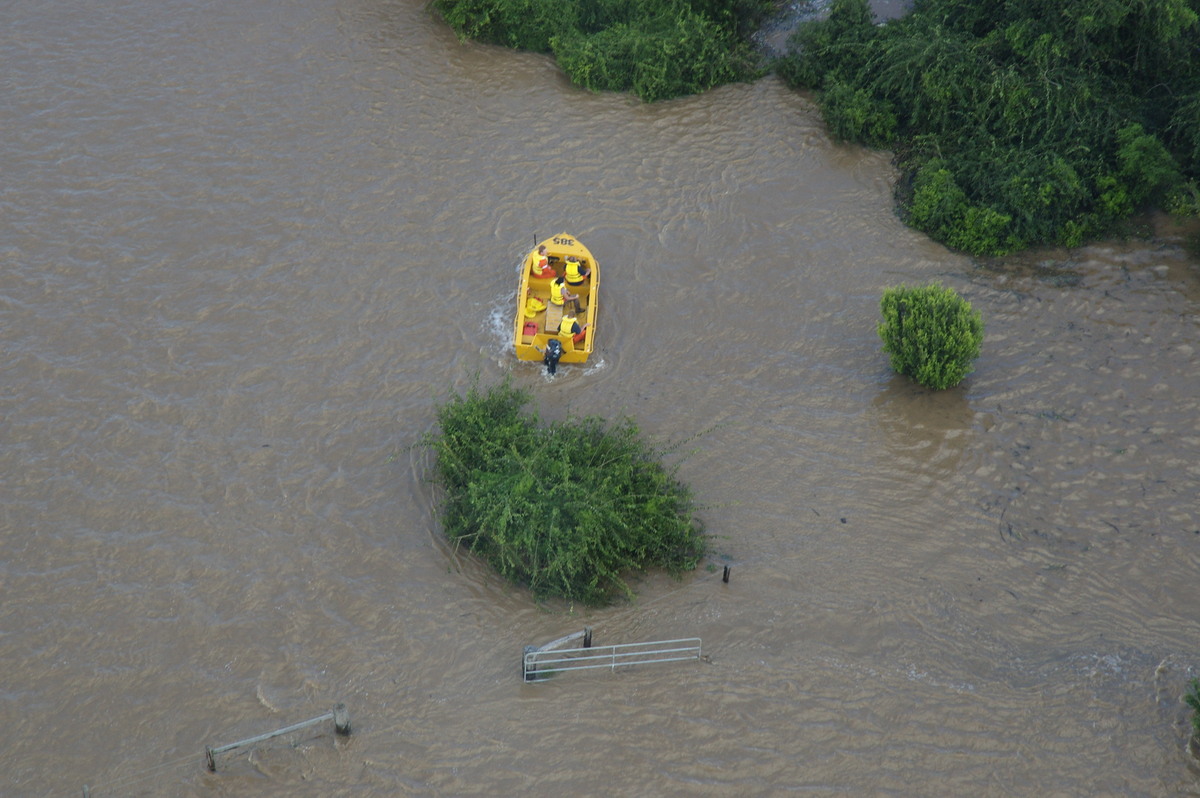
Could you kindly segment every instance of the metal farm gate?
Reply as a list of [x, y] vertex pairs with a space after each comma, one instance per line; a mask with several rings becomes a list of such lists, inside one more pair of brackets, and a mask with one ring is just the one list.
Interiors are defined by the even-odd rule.
[[[567, 671], [605, 669], [613, 671], [621, 667], [701, 659], [701, 638], [688, 638], [640, 643], [591, 646], [591, 629], [581, 632], [540, 647], [525, 646], [522, 671], [524, 681], [529, 682]], [[580, 637], [584, 638], [584, 647], [564, 649], [555, 646]]]

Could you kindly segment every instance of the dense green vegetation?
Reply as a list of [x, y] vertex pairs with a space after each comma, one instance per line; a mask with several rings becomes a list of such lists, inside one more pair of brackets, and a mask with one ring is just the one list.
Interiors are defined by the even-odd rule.
[[[1152, 206], [1191, 216], [1200, 212], [1200, 0], [914, 0], [910, 14], [877, 26], [866, 0], [833, 0], [828, 17], [802, 25], [792, 40], [790, 53], [775, 68], [792, 86], [813, 89], [831, 131], [838, 139], [894, 150], [903, 178], [897, 185], [897, 201], [907, 223], [951, 247], [972, 254], [1003, 254], [1038, 244], [1078, 245], [1116, 230], [1133, 215]], [[764, 72], [748, 37], [778, 4], [773, 0], [434, 0], [433, 5], [462, 37], [553, 55], [572, 81], [594, 91], [631, 91], [646, 102], [700, 92], [719, 84], [752, 78]]]
[[803, 25], [792, 38], [790, 54], [778, 64], [778, 72], [794, 86], [814, 89], [830, 130], [841, 140], [894, 149], [904, 178], [898, 186], [898, 199], [908, 224], [953, 248], [975, 254], [1002, 254], [1036, 244], [1076, 245], [1104, 233], [1149, 205], [1188, 215], [1200, 211], [1200, 21], [1200, 0], [917, 0], [906, 17], [876, 26], [866, 0], [834, 0], [828, 18]]
[[675, 574], [695, 568], [706, 551], [706, 541], [694, 516], [690, 492], [660, 460], [661, 454], [642, 441], [632, 420], [609, 426], [596, 417], [545, 425], [523, 410], [531, 396], [506, 382], [482, 392], [473, 387], [465, 397], [455, 396], [438, 410], [440, 433], [425, 440], [436, 453], [436, 475], [445, 490], [442, 525], [450, 539], [480, 555], [508, 580], [529, 586], [537, 597], [559, 596], [586, 604], [599, 604], [632, 592], [623, 577], [631, 571], [659, 566]]
[[759, 20], [774, 6], [771, 0], [434, 0], [434, 6], [459, 36], [535, 52], [552, 53], [572, 82], [594, 91], [630, 91], [646, 102], [700, 92], [723, 83], [749, 79], [763, 73], [747, 37]]
[[973, 364], [980, 352], [983, 335], [983, 326], [980, 314], [952, 289], [935, 284], [919, 287], [901, 286], [887, 289], [881, 300], [882, 320], [877, 329], [893, 369], [927, 387], [940, 390], [957, 385], [973, 370]]

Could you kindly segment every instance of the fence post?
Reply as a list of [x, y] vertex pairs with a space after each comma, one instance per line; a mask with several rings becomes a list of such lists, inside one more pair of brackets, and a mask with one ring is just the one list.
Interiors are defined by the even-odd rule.
[[526, 645], [523, 650], [522, 665], [522, 677], [524, 682], [528, 682], [536, 680], [536, 663], [531, 665], [527, 658], [528, 655], [537, 651], [537, 647], [530, 645]]
[[333, 714], [333, 718], [335, 726], [335, 732], [342, 736], [348, 736], [351, 732], [351, 725], [348, 712], [344, 703], [339, 703], [334, 706]]

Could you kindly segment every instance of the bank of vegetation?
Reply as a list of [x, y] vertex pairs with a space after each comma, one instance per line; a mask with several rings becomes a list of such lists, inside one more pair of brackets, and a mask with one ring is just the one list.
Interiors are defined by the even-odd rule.
[[483, 391], [474, 386], [465, 396], [454, 396], [438, 409], [439, 432], [426, 438], [436, 456], [435, 477], [444, 490], [441, 525], [450, 540], [480, 556], [511, 582], [529, 587], [537, 598], [556, 597], [595, 606], [631, 594], [628, 575], [656, 567], [677, 575], [696, 567], [707, 551], [706, 538], [694, 516], [691, 492], [662, 461], [667, 452], [648, 445], [631, 419], [611, 424], [594, 417], [544, 424], [527, 407], [531, 396], [507, 381]]
[[977, 2], [973, 0], [916, 0], [909, 15], [877, 25], [865, 0], [834, 0], [827, 18], [800, 26], [777, 70], [793, 86], [813, 90], [832, 133], [841, 140], [894, 150], [902, 172], [898, 200], [907, 223], [955, 249], [974, 254], [1002, 254], [1039, 244], [1074, 246], [1112, 232], [1133, 215], [1152, 206], [1188, 216], [1200, 212], [1200, 0], [1021, 0], [1017, 2]]
[[[894, 150], [903, 179], [897, 185], [897, 203], [907, 223], [952, 248], [975, 255], [1000, 255], [1036, 245], [1074, 246], [1117, 231], [1133, 216], [1152, 207], [1192, 217], [1200, 212], [1200, 0], [1024, 0], [1005, 2], [966, 0], [914, 0], [910, 14], [878, 25], [866, 0], [833, 0], [826, 17], [801, 25], [774, 69], [793, 87], [813, 90], [831, 132], [840, 140]], [[630, 91], [646, 102], [667, 99], [762, 75], [765, 69], [749, 37], [780, 4], [774, 0], [434, 0], [434, 6], [461, 37], [552, 55], [572, 81], [594, 91]]]
[[551, 54], [573, 82], [594, 91], [631, 92], [646, 102], [702, 92], [720, 84], [750, 79], [764, 73], [760, 58], [750, 43], [749, 35], [774, 6], [773, 0], [434, 0], [434, 7], [459, 36], [534, 52]]

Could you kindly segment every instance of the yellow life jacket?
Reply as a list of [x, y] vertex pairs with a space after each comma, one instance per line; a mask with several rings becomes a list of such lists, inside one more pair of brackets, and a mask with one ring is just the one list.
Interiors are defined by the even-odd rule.
[[548, 256], [539, 254], [535, 249], [531, 259], [531, 273], [535, 276], [543, 276], [543, 272], [548, 268]]
[[564, 312], [560, 325], [559, 334], [566, 335], [574, 335], [573, 328], [577, 321], [576, 317], [567, 315]]
[[566, 281], [572, 285], [581, 283], [585, 280], [580, 271], [582, 264], [577, 260], [572, 259], [566, 262], [566, 268], [565, 277]]
[[546, 305], [537, 296], [528, 296], [524, 314], [528, 318], [533, 318], [538, 313], [545, 309]]
[[563, 291], [565, 287], [563, 284], [556, 280], [550, 284], [550, 299], [553, 304], [562, 306], [564, 304]]

